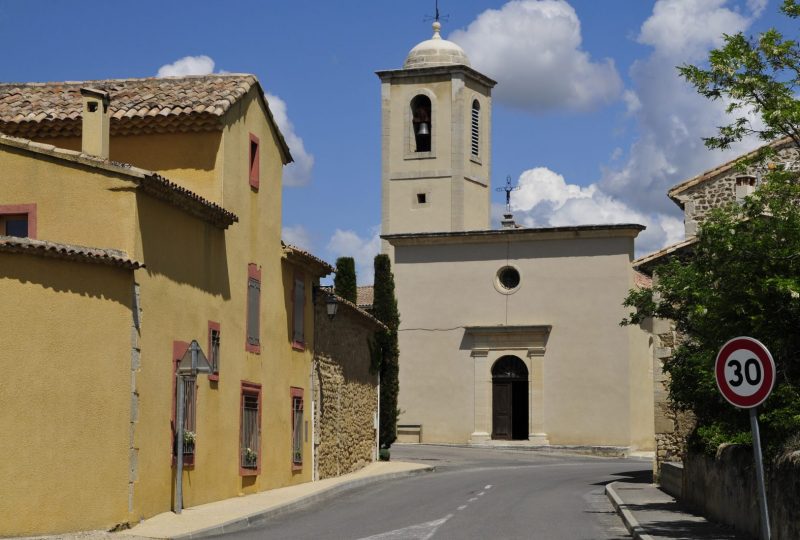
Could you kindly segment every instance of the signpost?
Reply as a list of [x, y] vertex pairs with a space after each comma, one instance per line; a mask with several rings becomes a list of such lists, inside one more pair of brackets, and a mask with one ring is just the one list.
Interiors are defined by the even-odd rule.
[[763, 463], [757, 414], [757, 406], [764, 402], [772, 391], [775, 381], [775, 364], [770, 352], [760, 341], [749, 337], [738, 337], [728, 341], [720, 350], [715, 361], [715, 376], [717, 385], [724, 398], [730, 403], [738, 408], [749, 409], [753, 441], [757, 480], [758, 484], [761, 521], [761, 540], [770, 540], [770, 530], [763, 472]]

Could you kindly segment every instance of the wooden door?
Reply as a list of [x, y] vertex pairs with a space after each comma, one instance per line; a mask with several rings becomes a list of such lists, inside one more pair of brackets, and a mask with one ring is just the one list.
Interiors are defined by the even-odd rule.
[[510, 440], [512, 437], [512, 383], [507, 381], [493, 381], [492, 410], [492, 439]]

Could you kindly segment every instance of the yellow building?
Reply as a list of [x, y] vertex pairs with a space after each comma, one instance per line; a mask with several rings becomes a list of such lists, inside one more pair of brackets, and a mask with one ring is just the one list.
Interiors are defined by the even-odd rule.
[[312, 287], [333, 268], [315, 257], [281, 243], [281, 175], [291, 156], [256, 78], [251, 75], [215, 75], [198, 77], [12, 85], [0, 85], [0, 241], [0, 345], [0, 366], [6, 375], [0, 384], [0, 535], [27, 535], [116, 526], [170, 510], [174, 505], [176, 364], [195, 340], [216, 369], [187, 385], [183, 482], [183, 506], [187, 506], [312, 480], [311, 426]]

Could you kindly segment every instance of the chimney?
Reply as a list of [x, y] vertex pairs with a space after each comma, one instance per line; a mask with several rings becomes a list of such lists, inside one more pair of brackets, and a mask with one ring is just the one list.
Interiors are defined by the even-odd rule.
[[508, 212], [503, 214], [503, 218], [501, 221], [501, 225], [503, 229], [510, 229], [519, 228], [515, 222], [514, 218], [512, 213]]
[[109, 158], [109, 133], [110, 119], [109, 108], [110, 98], [107, 92], [91, 88], [80, 88], [82, 99], [82, 152], [104, 158]]

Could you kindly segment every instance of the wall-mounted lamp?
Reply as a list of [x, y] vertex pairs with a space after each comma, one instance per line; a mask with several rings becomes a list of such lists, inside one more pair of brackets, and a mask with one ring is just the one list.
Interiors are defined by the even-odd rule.
[[328, 317], [331, 321], [335, 317], [338, 311], [338, 305], [339, 305], [337, 297], [333, 294], [328, 293], [326, 300], [326, 309]]

